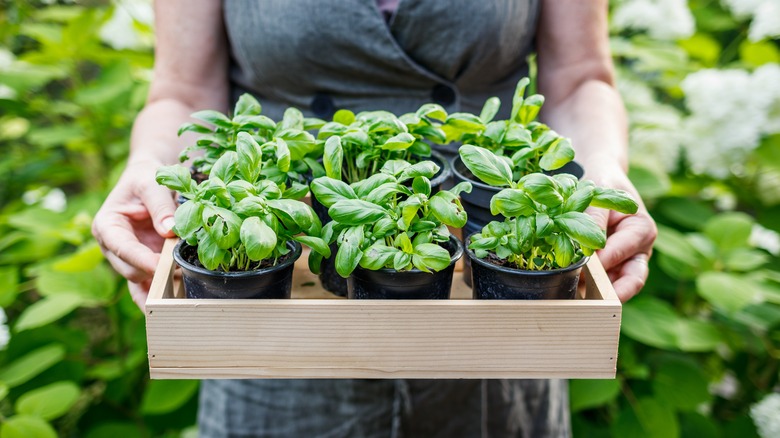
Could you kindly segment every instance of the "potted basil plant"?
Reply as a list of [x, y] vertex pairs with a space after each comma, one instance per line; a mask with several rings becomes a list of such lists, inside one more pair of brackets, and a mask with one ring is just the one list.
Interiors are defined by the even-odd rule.
[[179, 156], [181, 163], [191, 159], [193, 176], [198, 183], [206, 178], [217, 160], [227, 151], [236, 151], [240, 132], [248, 134], [261, 146], [263, 167], [261, 175], [283, 186], [287, 198], [299, 199], [306, 195], [308, 188], [302, 176], [312, 171], [322, 172], [321, 166], [313, 156], [316, 155], [317, 147], [315, 138], [307, 130], [319, 128], [324, 122], [318, 119], [305, 118], [297, 108], [288, 108], [279, 123], [261, 114], [262, 106], [252, 95], [244, 93], [238, 100], [234, 108], [232, 118], [216, 110], [203, 110], [194, 113], [190, 116], [200, 122], [183, 124], [178, 131], [179, 137], [188, 131], [200, 134], [195, 143], [185, 149]]
[[[322, 154], [322, 163], [325, 176], [350, 184], [365, 180], [380, 171], [386, 163], [395, 160], [401, 160], [413, 164], [428, 160], [435, 162], [439, 170], [431, 177], [432, 192], [438, 191], [442, 184], [450, 175], [449, 163], [440, 153], [431, 150], [430, 142], [441, 143], [446, 141], [446, 136], [441, 127], [448, 114], [439, 104], [424, 104], [416, 112], [398, 116], [386, 111], [369, 111], [356, 114], [351, 111], [342, 109], [335, 113], [332, 121], [326, 123], [318, 130], [317, 141]], [[320, 280], [324, 288], [338, 295], [346, 296], [347, 290], [346, 281], [336, 273], [332, 259], [325, 259], [322, 265]], [[327, 208], [313, 199], [313, 206], [323, 222], [329, 221]], [[314, 176], [321, 175], [315, 172]]]
[[466, 251], [471, 263], [473, 295], [475, 299], [569, 299], [574, 298], [581, 269], [595, 250], [602, 248], [606, 245], [606, 234], [584, 210], [589, 206], [604, 208], [627, 214], [634, 214], [639, 206], [625, 191], [597, 187], [590, 181], [579, 181], [575, 176], [568, 174], [547, 175], [542, 173], [532, 173], [514, 181], [510, 166], [504, 159], [481, 147], [464, 144], [459, 151], [464, 163], [477, 178], [499, 190], [490, 201], [491, 214], [504, 216], [502, 221], [491, 221], [478, 232], [465, 239]]
[[451, 235], [447, 226], [462, 227], [468, 219], [457, 195], [471, 189], [468, 183], [460, 184], [448, 190], [432, 193], [430, 178], [440, 169], [435, 163], [428, 161], [411, 164], [402, 160], [392, 160], [385, 163], [378, 173], [364, 180], [351, 184], [329, 177], [319, 177], [312, 182], [311, 189], [317, 200], [327, 207], [331, 221], [323, 227], [322, 236], [326, 241], [336, 244], [335, 269], [341, 277], [347, 278], [348, 297], [360, 299], [448, 299], [450, 293], [454, 264], [462, 256], [462, 247], [457, 238]]
[[301, 201], [286, 198], [283, 188], [272, 180], [262, 178], [262, 148], [249, 133], [240, 132], [237, 137], [236, 151], [226, 151], [212, 165], [208, 178], [199, 184], [195, 183], [187, 169], [178, 165], [161, 167], [156, 174], [158, 183], [183, 194], [187, 200], [175, 211], [173, 232], [182, 239], [174, 248], [174, 258], [181, 267], [186, 295], [190, 298], [290, 298], [293, 265], [301, 254], [301, 242], [312, 248], [312, 253], [327, 257], [330, 253], [327, 244], [320, 238], [321, 224], [311, 207]]

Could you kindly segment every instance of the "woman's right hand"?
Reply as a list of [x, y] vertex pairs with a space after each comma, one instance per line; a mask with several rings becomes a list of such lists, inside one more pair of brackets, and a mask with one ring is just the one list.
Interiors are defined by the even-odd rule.
[[175, 237], [171, 230], [174, 224], [173, 216], [176, 205], [170, 190], [157, 184], [155, 180], [155, 172], [163, 163], [149, 160], [129, 163], [119, 180], [96, 215], [92, 225], [92, 231], [108, 261], [119, 274], [128, 279], [128, 286], [135, 303], [143, 310], [152, 277], [159, 259], [164, 238]]

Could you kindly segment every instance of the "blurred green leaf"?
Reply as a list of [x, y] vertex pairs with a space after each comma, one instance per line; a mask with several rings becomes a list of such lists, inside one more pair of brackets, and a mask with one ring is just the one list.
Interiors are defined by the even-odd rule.
[[750, 304], [758, 303], [763, 299], [759, 288], [756, 283], [745, 276], [734, 274], [715, 272], [705, 272], [696, 279], [697, 292], [714, 306], [728, 313], [733, 313], [741, 309]]
[[143, 438], [146, 436], [137, 424], [128, 422], [105, 422], [98, 424], [87, 431], [85, 438]]
[[664, 216], [678, 225], [695, 230], [701, 230], [705, 225], [715, 214], [712, 208], [708, 205], [693, 199], [678, 197], [664, 198], [658, 205], [657, 208]]
[[16, 403], [15, 407], [16, 411], [20, 414], [38, 417], [45, 420], [51, 420], [59, 417], [65, 414], [77, 400], [81, 391], [78, 386], [72, 382], [66, 381], [55, 383], [29, 391], [20, 396]]
[[148, 385], [141, 404], [141, 412], [148, 415], [156, 415], [168, 413], [173, 411], [184, 405], [196, 392], [198, 388], [198, 381], [194, 380], [151, 380]]
[[572, 412], [576, 412], [585, 409], [596, 407], [614, 400], [620, 393], [620, 380], [601, 380], [597, 379], [589, 380], [575, 380], [570, 381], [569, 387], [570, 397], [570, 408]]
[[686, 412], [681, 414], [680, 419], [680, 424], [681, 436], [685, 437], [708, 438], [718, 438], [722, 436], [717, 424], [714, 420], [698, 413]]
[[57, 438], [57, 434], [50, 424], [40, 418], [31, 416], [18, 415], [10, 418], [0, 425], [0, 435], [4, 438]]
[[620, 437], [643, 438], [674, 438], [679, 436], [679, 424], [675, 413], [671, 408], [660, 402], [651, 398], [641, 398], [628, 409], [624, 409], [612, 425], [612, 431], [614, 436]]
[[780, 63], [780, 50], [774, 42], [770, 41], [751, 42], [746, 40], [740, 44], [739, 51], [741, 60], [749, 66], [756, 67], [771, 63], [775, 64]]
[[70, 294], [79, 296], [84, 299], [84, 304], [102, 304], [110, 301], [114, 298], [116, 288], [113, 271], [104, 264], [100, 264], [90, 270], [77, 272], [62, 272], [47, 266], [39, 270], [39, 274], [36, 280], [36, 284], [40, 293], [45, 296], [52, 296], [62, 294]]
[[19, 292], [19, 283], [20, 279], [19, 274], [19, 269], [15, 266], [0, 266], [0, 307], [6, 308], [14, 302]]
[[26, 308], [19, 317], [14, 328], [18, 332], [35, 328], [48, 324], [57, 320], [68, 314], [79, 306], [88, 302], [83, 296], [70, 293], [62, 293], [60, 294], [44, 297]]
[[652, 380], [653, 389], [657, 397], [666, 405], [672, 408], [685, 411], [694, 411], [699, 405], [711, 401], [712, 397], [708, 390], [708, 380], [701, 368], [691, 361], [676, 359], [667, 359], [658, 368]]
[[65, 348], [59, 344], [51, 344], [35, 350], [14, 361], [0, 370], [0, 381], [4, 382], [10, 387], [15, 387], [28, 381], [42, 372], [49, 368], [63, 359], [65, 355]]
[[669, 305], [657, 299], [642, 296], [626, 303], [623, 308], [622, 325], [622, 332], [633, 339], [654, 347], [664, 349], [677, 349], [677, 328], [679, 318]]
[[755, 221], [751, 217], [744, 213], [738, 212], [727, 212], [715, 216], [708, 221], [704, 227], [704, 234], [712, 240], [716, 245], [723, 252], [742, 247], [747, 247], [749, 238]]
[[690, 57], [701, 60], [706, 66], [714, 66], [720, 56], [721, 51], [721, 47], [717, 40], [710, 35], [705, 33], [697, 33], [687, 39], [678, 41], [678, 45], [684, 49], [688, 53]]
[[632, 163], [629, 172], [629, 177], [644, 200], [657, 198], [667, 194], [671, 187], [671, 182], [667, 173], [650, 168], [639, 163]]
[[770, 258], [768, 254], [762, 251], [745, 248], [737, 248], [724, 254], [724, 263], [727, 269], [734, 271], [746, 272], [754, 270], [762, 266], [768, 262]]

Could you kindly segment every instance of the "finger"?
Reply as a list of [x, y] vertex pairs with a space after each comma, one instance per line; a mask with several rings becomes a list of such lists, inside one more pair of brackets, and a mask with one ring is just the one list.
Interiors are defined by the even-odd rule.
[[620, 277], [612, 284], [621, 302], [625, 302], [637, 294], [641, 290], [645, 283], [649, 274], [648, 257], [646, 254], [638, 254], [625, 262], [620, 269]]
[[120, 216], [115, 221], [99, 228], [102, 230], [98, 238], [99, 243], [107, 250], [126, 263], [134, 267], [150, 274], [154, 273], [159, 258], [159, 254], [155, 253], [148, 247], [140, 243], [135, 235], [129, 230], [130, 226], [126, 224], [127, 219]]
[[599, 258], [607, 271], [614, 268], [638, 253], [650, 254], [656, 233], [654, 223], [641, 216], [626, 216], [619, 223], [614, 226], [615, 230], [608, 238], [605, 248], [598, 252]]
[[171, 191], [163, 187], [154, 185], [142, 187], [138, 195], [149, 212], [151, 216], [153, 225], [160, 236], [165, 237], [173, 237], [172, 227], [174, 226], [174, 221], [173, 217], [176, 207]]
[[585, 212], [593, 217], [597, 224], [601, 229], [607, 229], [608, 224], [609, 220], [609, 210], [603, 209], [602, 208], [588, 207]]
[[132, 298], [134, 302], [139, 308], [143, 313], [145, 310], [145, 305], [148, 294], [149, 286], [148, 282], [138, 283], [128, 282], [128, 289]]
[[117, 273], [132, 282], [139, 283], [148, 279], [152, 276], [147, 272], [130, 265], [122, 260], [114, 254], [106, 250], [102, 250], [105, 257]]

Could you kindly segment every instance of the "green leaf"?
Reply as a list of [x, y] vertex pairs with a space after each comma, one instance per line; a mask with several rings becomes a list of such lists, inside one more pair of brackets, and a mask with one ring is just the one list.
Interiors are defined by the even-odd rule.
[[500, 107], [500, 99], [496, 97], [492, 97], [487, 99], [480, 113], [479, 117], [483, 123], [487, 123], [493, 120], [498, 111]]
[[276, 163], [279, 168], [282, 172], [286, 172], [290, 170], [291, 158], [291, 154], [290, 149], [285, 141], [281, 138], [276, 138], [274, 142], [276, 147], [275, 148], [275, 153]]
[[15, 360], [0, 371], [0, 381], [4, 382], [11, 388], [21, 385], [64, 359], [65, 355], [65, 348], [59, 344], [50, 344], [28, 353], [22, 357]]
[[415, 138], [410, 133], [402, 132], [388, 139], [380, 148], [384, 150], [396, 151], [401, 150], [406, 150], [415, 142]]
[[414, 177], [412, 185], [413, 191], [416, 193], [423, 194], [430, 197], [431, 191], [431, 184], [429, 179], [425, 177]]
[[0, 435], [4, 438], [57, 438], [57, 434], [50, 424], [43, 420], [37, 417], [21, 415], [17, 415], [6, 420], [0, 427]]
[[247, 93], [243, 93], [239, 98], [234, 108], [234, 115], [258, 115], [262, 112], [262, 107], [260, 103], [251, 94]]
[[194, 237], [196, 232], [203, 227], [202, 218], [203, 204], [190, 200], [179, 206], [174, 213], [174, 225], [173, 230], [176, 235], [185, 240], [189, 241]]
[[16, 412], [20, 414], [38, 417], [44, 420], [51, 420], [59, 417], [65, 414], [74, 405], [78, 398], [80, 393], [79, 387], [71, 381], [62, 381], [29, 391], [20, 396], [15, 405]]
[[328, 245], [324, 240], [319, 237], [313, 236], [294, 236], [293, 239], [309, 247], [314, 251], [320, 254], [326, 258], [330, 257], [331, 253], [330, 249]]
[[770, 256], [763, 251], [745, 248], [737, 248], [730, 251], [724, 255], [724, 263], [728, 270], [746, 272], [755, 270], [769, 262]]
[[712, 240], [721, 251], [726, 251], [741, 247], [748, 247], [749, 238], [755, 221], [749, 215], [739, 212], [728, 212], [719, 214], [711, 218], [704, 226], [704, 234]]
[[344, 109], [339, 109], [333, 116], [333, 121], [344, 125], [348, 125], [352, 124], [355, 120], [355, 114], [351, 111]]
[[436, 272], [440, 271], [448, 267], [451, 261], [450, 255], [448, 251], [437, 244], [429, 243], [418, 244], [414, 249], [413, 263], [417, 268], [425, 272], [433, 271]]
[[220, 179], [226, 183], [232, 180], [237, 171], [238, 154], [233, 151], [225, 151], [222, 155], [213, 165], [210, 171], [210, 175]]
[[745, 40], [740, 45], [739, 50], [741, 60], [749, 66], [755, 67], [759, 67], [765, 64], [776, 64], [780, 63], [780, 49], [771, 41], [766, 41], [752, 42]]
[[436, 219], [445, 224], [457, 228], [462, 228], [467, 223], [467, 214], [464, 210], [457, 195], [447, 191], [440, 191], [431, 197], [429, 201], [430, 210]]
[[180, 136], [186, 132], [193, 132], [203, 134], [213, 133], [211, 129], [202, 125], [194, 123], [183, 123], [180, 127], [177, 133], [178, 136]]
[[621, 330], [624, 334], [633, 339], [647, 345], [661, 349], [675, 350], [678, 344], [677, 337], [677, 331], [679, 318], [668, 304], [656, 298], [640, 297], [626, 303], [623, 308], [623, 313]]
[[563, 204], [563, 197], [558, 188], [554, 179], [544, 174], [538, 173], [532, 173], [521, 178], [518, 183], [520, 186], [532, 200], [548, 207], [556, 207]]
[[571, 240], [566, 236], [558, 234], [552, 236], [552, 244], [555, 255], [555, 261], [558, 266], [562, 268], [569, 266], [572, 262], [575, 252]]
[[0, 266], [0, 307], [7, 308], [14, 302], [19, 292], [19, 270], [17, 266]]
[[323, 159], [323, 163], [327, 176], [337, 180], [341, 180], [342, 174], [343, 151], [341, 143], [341, 138], [338, 136], [332, 136], [325, 142]]
[[345, 233], [344, 239], [340, 242], [335, 261], [336, 270], [339, 275], [346, 278], [351, 274], [358, 265], [363, 257], [363, 253], [360, 249], [363, 239], [363, 228], [359, 226], [348, 229]]
[[635, 214], [638, 209], [638, 205], [631, 195], [622, 190], [596, 187], [594, 191], [594, 195], [590, 205], [595, 207], [608, 209], [627, 214]]
[[405, 169], [411, 166], [411, 164], [404, 160], [389, 160], [381, 167], [380, 172], [393, 176], [397, 178]]
[[365, 201], [353, 199], [343, 200], [337, 202], [330, 207], [328, 212], [330, 217], [335, 221], [342, 224], [351, 225], [361, 225], [375, 222], [389, 213], [380, 206]]
[[464, 145], [459, 148], [460, 156], [467, 168], [479, 179], [489, 185], [499, 187], [509, 186], [512, 182], [512, 171], [508, 164], [503, 160], [485, 148], [469, 145]]
[[597, 225], [592, 217], [584, 213], [576, 212], [568, 212], [554, 217], [555, 224], [559, 227], [569, 236], [578, 242], [581, 246], [592, 249], [599, 249], [604, 247], [606, 243], [606, 233]]
[[242, 175], [244, 179], [250, 182], [256, 181], [260, 173], [261, 169], [262, 154], [260, 146], [251, 135], [245, 132], [239, 132], [237, 136], [236, 144], [237, 162], [238, 172]]
[[698, 294], [716, 307], [729, 313], [734, 313], [751, 304], [760, 303], [763, 299], [759, 286], [746, 276], [742, 275], [709, 271], [701, 274], [696, 280], [696, 287]]
[[39, 293], [44, 296], [53, 296], [63, 294], [72, 294], [81, 296], [91, 305], [107, 303], [114, 298], [116, 291], [115, 273], [105, 264], [101, 263], [92, 269], [78, 272], [64, 272], [48, 266], [40, 271], [36, 280], [36, 286]]
[[620, 392], [620, 380], [601, 380], [597, 379], [587, 380], [579, 380], [575, 379], [570, 381], [569, 385], [570, 401], [570, 408], [572, 412], [577, 412], [585, 409], [594, 408], [608, 403], [616, 399]]
[[363, 257], [360, 260], [360, 266], [366, 269], [373, 270], [377, 270], [389, 266], [394, 257], [399, 250], [393, 247], [390, 247], [384, 244], [380, 241], [377, 241], [366, 250]]
[[319, 202], [326, 207], [330, 208], [334, 203], [344, 200], [356, 200], [358, 197], [352, 187], [342, 181], [326, 177], [321, 177], [313, 180], [310, 186], [311, 191]]
[[194, 182], [191, 177], [190, 171], [184, 167], [179, 165], [173, 165], [171, 166], [163, 166], [158, 169], [156, 175], [156, 182], [168, 188], [185, 194], [194, 192]]
[[239, 235], [242, 221], [237, 214], [230, 210], [224, 208], [207, 205], [205, 205], [202, 214], [203, 226], [218, 247], [225, 250], [232, 248], [239, 240]]
[[442, 106], [437, 104], [430, 103], [422, 105], [415, 113], [418, 117], [425, 117], [443, 122], [447, 119], [447, 112]]
[[14, 328], [18, 332], [43, 326], [61, 318], [80, 306], [88, 302], [83, 296], [67, 293], [60, 294], [44, 297], [25, 308], [19, 317]]
[[364, 199], [377, 188], [388, 183], [395, 183], [396, 179], [392, 176], [384, 173], [376, 173], [368, 178], [354, 183], [350, 185], [356, 194], [356, 199]]
[[525, 77], [518, 82], [512, 101], [512, 108], [510, 118], [511, 121], [520, 122], [518, 115], [522, 106], [524, 98], [524, 93], [526, 88], [530, 83], [529, 78]]
[[277, 244], [277, 235], [273, 230], [258, 217], [250, 217], [243, 221], [240, 230], [240, 239], [244, 246], [249, 259], [253, 261], [260, 261], [266, 259], [271, 255]]
[[523, 190], [508, 188], [500, 191], [491, 198], [490, 205], [490, 210], [493, 215], [501, 214], [507, 217], [528, 216], [535, 214], [535, 205], [532, 199]]
[[514, 120], [523, 124], [527, 125], [535, 119], [540, 111], [545, 99], [543, 95], [534, 94], [524, 99], [520, 108]]
[[221, 113], [217, 111], [211, 110], [204, 110], [191, 114], [191, 117], [201, 120], [220, 127], [227, 128], [232, 128], [232, 121], [228, 117]]
[[311, 207], [300, 201], [288, 199], [280, 199], [278, 200], [268, 200], [267, 204], [273, 212], [284, 224], [285, 228], [293, 234], [304, 232], [308, 234], [319, 234], [321, 227], [321, 223]]
[[590, 205], [594, 195], [595, 189], [594, 183], [586, 182], [579, 183], [575, 191], [564, 201], [563, 211], [569, 211], [584, 212], [586, 208]]
[[654, 392], [657, 398], [669, 407], [686, 411], [694, 411], [700, 405], [710, 402], [712, 398], [708, 390], [709, 381], [701, 369], [695, 362], [677, 359], [667, 359], [658, 368], [652, 381]]
[[298, 109], [294, 107], [288, 107], [284, 112], [282, 121], [280, 124], [279, 129], [280, 131], [291, 130], [302, 130], [304, 126], [304, 120], [302, 112]]
[[632, 405], [633, 410], [630, 409], [623, 412], [612, 426], [612, 432], [615, 436], [645, 438], [667, 438], [679, 436], [679, 425], [675, 411], [658, 400], [649, 398], [642, 398]]
[[180, 408], [196, 394], [199, 384], [197, 380], [151, 380], [143, 394], [143, 398], [140, 409], [141, 413], [149, 415], [157, 415], [170, 413]]
[[219, 247], [211, 236], [206, 233], [202, 233], [199, 239], [197, 247], [198, 259], [205, 268], [211, 270], [216, 270], [223, 262], [227, 254], [226, 250]]
[[397, 177], [398, 182], [403, 182], [409, 179], [420, 177], [432, 178], [440, 169], [440, 168], [435, 162], [426, 160], [419, 162], [407, 167], [405, 167]]

